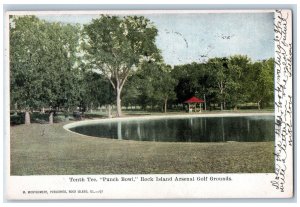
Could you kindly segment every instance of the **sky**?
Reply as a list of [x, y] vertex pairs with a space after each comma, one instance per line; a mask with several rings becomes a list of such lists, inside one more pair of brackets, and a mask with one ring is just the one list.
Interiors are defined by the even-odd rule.
[[[178, 14], [174, 13], [146, 14], [144, 16], [150, 19], [159, 31], [156, 40], [157, 45], [160, 49], [165, 62], [171, 65], [177, 65], [195, 62], [205, 62], [208, 58], [219, 57], [227, 57], [233, 55], [246, 55], [254, 61], [266, 59], [274, 57], [274, 39], [273, 12], [263, 12], [261, 13], [184, 13]], [[49, 21], [58, 21], [68, 23], [88, 24], [93, 18], [97, 18], [99, 15], [78, 15], [38, 15], [39, 18]]]

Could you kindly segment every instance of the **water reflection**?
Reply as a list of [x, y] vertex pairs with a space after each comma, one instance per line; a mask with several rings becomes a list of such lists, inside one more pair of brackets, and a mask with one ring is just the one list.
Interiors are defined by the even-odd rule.
[[122, 122], [117, 122], [117, 138], [120, 140], [122, 140]]
[[124, 139], [128, 139], [142, 141], [158, 141], [181, 142], [213, 142], [236, 141], [249, 141], [253, 142], [260, 141], [274, 141], [274, 116], [262, 116], [260, 117], [221, 117], [191, 118], [169, 119], [145, 120], [120, 121], [116, 122], [93, 124], [95, 125], [80, 126], [70, 129], [73, 131], [90, 136], [107, 137], [121, 140]]

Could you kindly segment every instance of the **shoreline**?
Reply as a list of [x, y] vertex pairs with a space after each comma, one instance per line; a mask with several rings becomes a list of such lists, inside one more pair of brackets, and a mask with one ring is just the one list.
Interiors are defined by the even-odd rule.
[[78, 134], [78, 133], [71, 131], [70, 128], [92, 124], [97, 123], [105, 123], [112, 122], [110, 123], [121, 121], [143, 120], [154, 120], [167, 118], [168, 119], [176, 119], [193, 118], [204, 117], [202, 118], [211, 117], [233, 117], [254, 116], [274, 116], [274, 112], [259, 112], [261, 113], [253, 112], [226, 112], [222, 113], [198, 113], [176, 114], [169, 114], [153, 115], [133, 116], [118, 117], [108, 118], [100, 118], [89, 120], [83, 120], [65, 124], [63, 127], [65, 130]]
[[11, 131], [10, 150], [11, 164], [10, 169], [11, 175], [41, 175], [108, 174], [165, 174], [198, 173], [268, 173], [274, 171], [274, 142], [241, 142], [189, 143], [134, 141], [130, 140], [123, 142], [114, 139], [91, 137], [85, 139], [81, 136], [70, 133], [63, 129], [62, 124], [45, 125], [33, 124], [29, 126], [24, 125], [13, 127]]

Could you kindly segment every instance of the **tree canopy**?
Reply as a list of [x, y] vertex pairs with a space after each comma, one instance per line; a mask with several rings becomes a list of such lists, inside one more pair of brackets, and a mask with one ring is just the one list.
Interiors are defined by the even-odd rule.
[[77, 52], [79, 45], [79, 27], [71, 25], [63, 25], [59, 23], [51, 23], [40, 20], [33, 16], [11, 18], [12, 23], [10, 27], [10, 51], [11, 85], [10, 89], [11, 93], [11, 102], [16, 104], [20, 107], [25, 108], [27, 111], [44, 107], [48, 107], [52, 108], [64, 106], [65, 107], [76, 105], [78, 100], [77, 91], [79, 90], [77, 82], [80, 77], [80, 72], [76, 66], [77, 56]]
[[155, 38], [157, 34], [157, 30], [153, 24], [146, 18], [142, 16], [129, 16], [121, 17], [105, 15], [101, 15], [101, 17], [92, 20], [90, 24], [84, 26], [84, 49], [86, 53], [86, 58], [91, 69], [98, 70], [109, 80], [116, 92], [117, 113], [118, 117], [122, 115], [121, 110], [121, 92], [127, 79], [137, 68], [142, 60], [146, 59], [150, 61], [154, 61], [158, 58], [160, 58], [158, 50], [155, 43]]
[[228, 57], [213, 57], [204, 62], [170, 66], [165, 63], [156, 44], [155, 40], [158, 34], [158, 30], [152, 22], [143, 16], [116, 16], [102, 15], [83, 26], [43, 21], [34, 16], [10, 16], [10, 89], [11, 107], [25, 111], [27, 115], [27, 123], [30, 111], [36, 111], [45, 108], [52, 111], [58, 109], [66, 111], [79, 107], [84, 110], [102, 105], [117, 105], [117, 116], [121, 116], [121, 98], [126, 106], [140, 106], [144, 111], [148, 109], [166, 111], [176, 105], [182, 105], [184, 101], [195, 95], [205, 101], [205, 105], [210, 109], [216, 109], [225, 110], [232, 109], [236, 110], [244, 104], [255, 103], [258, 110], [274, 102], [274, 58], [261, 61], [254, 61], [243, 55], [236, 55]]
[[238, 105], [249, 103], [257, 103], [258, 109], [260, 109], [262, 101], [266, 105], [274, 101], [273, 92], [274, 94], [274, 59], [272, 58], [262, 61], [252, 62], [250, 58], [246, 56], [237, 55], [235, 56], [220, 58], [211, 58], [205, 63], [195, 63], [177, 66], [175, 66], [172, 72], [179, 82], [175, 88], [177, 96], [177, 102], [181, 103], [188, 98], [195, 95], [205, 99], [208, 104], [219, 105], [221, 110], [226, 109], [237, 109]]

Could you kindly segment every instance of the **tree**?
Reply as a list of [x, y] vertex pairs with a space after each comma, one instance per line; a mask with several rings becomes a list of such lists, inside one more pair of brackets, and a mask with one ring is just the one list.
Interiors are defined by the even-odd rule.
[[211, 95], [210, 95], [208, 90], [210, 86], [210, 84], [208, 81], [208, 76], [209, 78], [207, 64], [203, 63], [198, 63], [192, 62], [194, 63], [177, 66], [175, 66], [173, 71], [172, 72], [173, 77], [178, 81], [178, 83], [175, 88], [177, 100], [178, 103], [182, 103], [193, 96], [202, 97], [205, 99], [209, 100], [211, 99]]
[[177, 84], [177, 83], [176, 79], [173, 78], [171, 74], [171, 67], [167, 65], [163, 64], [159, 64], [158, 67], [158, 71], [157, 76], [154, 80], [154, 86], [155, 90], [154, 91], [154, 95], [155, 99], [161, 102], [163, 102], [163, 110], [165, 113], [167, 112], [167, 108], [168, 100], [173, 99], [176, 97], [176, 94], [174, 89]]
[[228, 68], [227, 86], [227, 90], [230, 95], [227, 100], [234, 109], [237, 110], [239, 104], [246, 102], [246, 101], [249, 97], [249, 93], [247, 93], [248, 83], [253, 81], [249, 79], [249, 74], [248, 76], [249, 70], [250, 60], [251, 59], [246, 56], [238, 55], [233, 56], [229, 57]]
[[58, 23], [51, 23], [45, 22], [46, 30], [44, 34], [43, 52], [40, 60], [44, 66], [44, 71], [42, 75], [43, 79], [43, 95], [44, 103], [52, 108], [50, 115], [50, 120], [53, 120], [53, 111], [57, 108], [63, 107], [66, 112], [69, 108], [78, 104], [78, 100], [80, 87], [79, 82], [82, 77], [82, 73], [77, 65], [78, 59], [77, 55], [78, 53], [80, 35], [78, 26], [74, 26], [69, 24], [65, 25]]
[[[125, 84], [125, 86], [123, 90], [122, 101], [122, 102], [126, 107], [133, 106], [142, 106], [143, 109], [146, 110], [147, 101], [146, 103], [145, 98], [146, 97], [148, 97], [146, 93], [147, 91], [147, 86], [144, 84], [147, 84], [143, 81], [142, 80], [141, 75], [137, 73], [135, 74], [134, 74], [128, 78], [128, 80]], [[144, 91], [143, 93], [143, 89], [145, 89]]]
[[33, 16], [25, 16], [23, 17], [10, 17], [10, 70], [11, 68], [10, 77], [10, 85], [11, 103], [17, 104], [19, 108], [25, 109], [25, 124], [30, 124], [30, 110], [41, 105], [42, 100], [40, 99], [43, 92], [42, 87], [42, 80], [40, 77], [40, 73], [43, 69], [43, 67], [39, 60], [41, 59], [40, 52], [43, 41], [41, 37], [44, 29], [44, 24], [37, 18]]
[[137, 103], [141, 106], [143, 110], [147, 110], [148, 105], [149, 107], [150, 105], [152, 109], [157, 105], [157, 101], [154, 97], [154, 93], [156, 89], [155, 81], [157, 81], [157, 78], [162, 74], [158, 74], [159, 72], [158, 62], [148, 61], [142, 61], [140, 64], [138, 69], [136, 73], [132, 78], [130, 82], [131, 86], [132, 87], [133, 87], [137, 90], [136, 92], [138, 96], [136, 97], [137, 101]]
[[193, 67], [189, 64], [184, 65], [174, 66], [174, 68], [171, 73], [172, 73], [172, 76], [177, 80], [177, 84], [175, 87], [176, 96], [177, 100], [177, 103], [182, 103], [189, 98], [195, 95], [197, 86], [193, 85], [198, 81], [195, 81], [195, 77], [192, 75], [195, 73]]
[[81, 95], [81, 102], [84, 107], [89, 107], [92, 109], [94, 104], [94, 106], [105, 105], [109, 104], [112, 102], [112, 98], [113, 92], [112, 87], [107, 79], [101, 74], [96, 73], [91, 71], [86, 71], [84, 74], [84, 79], [83, 77], [82, 82], [80, 85], [82, 86]]
[[[77, 26], [65, 25], [58, 23], [51, 23], [39, 20], [36, 16], [13, 16], [10, 20], [10, 52], [11, 84], [11, 103], [17, 103], [19, 107], [25, 109], [25, 123], [29, 125], [30, 121], [29, 111], [32, 110], [49, 106], [53, 108], [61, 106], [67, 106], [76, 104], [78, 84], [78, 77], [79, 70], [76, 66], [77, 56], [76, 54], [79, 46], [79, 29]], [[49, 120], [51, 124], [53, 120], [53, 113], [50, 113]]]
[[124, 98], [128, 104], [128, 102], [137, 104], [141, 106], [145, 110], [148, 108], [146, 107], [151, 105], [152, 109], [159, 104], [163, 110], [166, 113], [167, 109], [168, 100], [175, 98], [175, 93], [174, 89], [177, 83], [176, 79], [170, 74], [172, 69], [170, 66], [160, 62], [153, 62], [143, 61], [140, 65], [139, 69], [136, 74], [131, 77], [128, 81], [128, 87], [124, 91]]
[[158, 32], [154, 25], [149, 20], [142, 16], [129, 16], [121, 17], [105, 15], [101, 15], [101, 17], [97, 19], [93, 19], [91, 23], [84, 26], [85, 41], [84, 42], [83, 48], [86, 53], [86, 57], [91, 68], [100, 71], [110, 82], [116, 92], [117, 116], [122, 116], [121, 107], [121, 93], [127, 78], [135, 72], [139, 64], [143, 60], [151, 60], [155, 61], [159, 56], [158, 50], [155, 44], [155, 38]]
[[248, 89], [248, 92], [250, 95], [251, 100], [248, 101], [253, 101], [257, 103], [258, 110], [259, 109], [260, 110], [263, 105], [268, 103], [270, 102], [274, 102], [274, 60], [275, 59], [271, 58], [270, 59], [259, 62], [257, 62], [253, 63], [250, 67], [251, 73], [250, 72], [250, 77], [252, 80]]
[[212, 87], [209, 89], [210, 93], [216, 93], [216, 101], [220, 103], [220, 106], [221, 110], [225, 109], [226, 107], [226, 101], [229, 96], [228, 90], [229, 76], [228, 62], [228, 58], [213, 58], [208, 60], [209, 74], [209, 81], [212, 83]]

